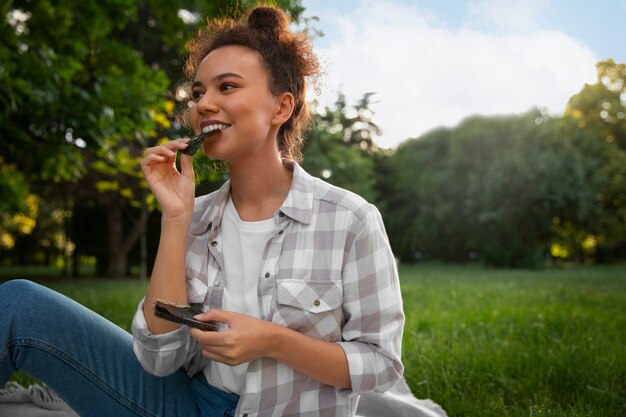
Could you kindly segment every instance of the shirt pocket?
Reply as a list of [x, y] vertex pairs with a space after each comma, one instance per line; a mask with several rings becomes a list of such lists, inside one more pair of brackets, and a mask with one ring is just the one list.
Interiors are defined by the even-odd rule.
[[336, 341], [341, 333], [343, 291], [341, 282], [329, 281], [307, 281], [295, 279], [285, 279], [277, 281], [277, 309], [272, 321], [284, 326], [308, 335], [321, 339]]

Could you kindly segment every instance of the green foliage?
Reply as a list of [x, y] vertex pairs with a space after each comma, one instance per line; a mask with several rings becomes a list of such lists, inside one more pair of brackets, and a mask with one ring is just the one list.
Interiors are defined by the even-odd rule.
[[618, 64], [608, 59], [597, 64], [598, 78], [596, 83], [584, 86], [581, 91], [570, 99], [562, 122], [564, 135], [569, 138], [584, 150], [585, 157], [595, 169], [588, 175], [595, 183], [597, 215], [570, 234], [559, 231], [575, 241], [577, 237], [579, 247], [585, 241], [598, 241], [593, 250], [598, 251], [600, 256], [619, 256], [619, 251], [626, 249], [626, 64]]
[[11, 214], [15, 214], [24, 211], [26, 208], [24, 203], [26, 198], [29, 193], [29, 184], [26, 182], [23, 174], [17, 170], [15, 164], [6, 164], [0, 155], [0, 213]]
[[387, 173], [381, 180], [387, 198], [383, 208], [394, 252], [405, 261], [433, 258], [461, 261], [478, 257], [488, 264], [504, 266], [539, 266], [548, 258], [585, 260], [623, 258], [626, 245], [626, 133], [626, 66], [609, 60], [598, 63], [598, 82], [586, 86], [569, 101], [564, 118], [550, 118], [535, 109], [521, 116], [469, 118], [453, 129], [437, 129], [419, 138], [403, 143], [384, 165]]
[[505, 266], [537, 266], [548, 256], [554, 217], [577, 224], [592, 217], [595, 188], [587, 176], [589, 170], [581, 151], [561, 138], [558, 124], [536, 110], [520, 116], [482, 118], [477, 116], [466, 120], [456, 128], [436, 130], [419, 139], [405, 142], [388, 161], [391, 195], [400, 199], [387, 206], [386, 213], [393, 246], [403, 259], [410, 261], [420, 256], [450, 260], [467, 260], [478, 256], [486, 263]]
[[[2, 151], [0, 158], [0, 233], [4, 247], [15, 247], [14, 259], [27, 259], [26, 253], [35, 252], [48, 259], [51, 255], [42, 242], [54, 240], [62, 253], [73, 247], [67, 238], [58, 240], [59, 233], [69, 235], [81, 254], [97, 256], [99, 261], [127, 258], [157, 206], [140, 173], [139, 162], [146, 147], [189, 134], [176, 118], [176, 108], [187, 104], [173, 99], [179, 85], [186, 40], [208, 18], [242, 13], [256, 1], [214, 0], [102, 0], [94, 3], [77, 0], [11, 0], [0, 4], [0, 119]], [[377, 148], [374, 139], [380, 132], [370, 109], [372, 92], [350, 107], [341, 94], [334, 105], [316, 111], [305, 145], [303, 167], [313, 174], [359, 194], [382, 209], [394, 250], [405, 261], [428, 258], [463, 261], [477, 257], [492, 265], [538, 266], [549, 258], [587, 260], [623, 258], [626, 252], [626, 65], [609, 60], [598, 63], [598, 82], [586, 85], [570, 100], [563, 118], [551, 119], [536, 109], [519, 116], [470, 118], [454, 129], [437, 129], [416, 140], [406, 141], [394, 153]], [[220, 166], [202, 156], [194, 158], [199, 193], [213, 191], [226, 177]], [[274, 2], [288, 11], [297, 23], [304, 9], [299, 0], [281, 0]], [[96, 224], [109, 239], [107, 247], [94, 248], [89, 224]], [[71, 212], [56, 223], [46, 219], [59, 210]], [[124, 262], [118, 262], [114, 275], [124, 275]]]
[[[0, 5], [0, 125], [2, 129], [2, 158], [11, 168], [11, 176], [0, 182], [0, 197], [7, 197], [9, 201], [19, 201], [17, 181], [41, 195], [43, 204], [53, 204], [56, 199], [78, 210], [96, 201], [108, 216], [109, 248], [123, 248], [119, 253], [108, 253], [110, 260], [127, 256], [146, 221], [145, 210], [155, 209], [140, 171], [139, 162], [145, 148], [165, 138], [181, 137], [184, 133], [174, 116], [173, 90], [179, 81], [186, 40], [206, 19], [241, 13], [257, 2], [229, 0], [166, 1], [158, 0], [104, 0], [95, 2], [78, 0], [40, 1], [13, 0]], [[287, 8], [296, 21], [303, 10], [298, 0], [281, 0], [274, 3]], [[130, 220], [125, 220], [122, 210], [129, 214]]]
[[334, 106], [325, 108], [321, 111], [314, 112], [312, 126], [306, 136], [304, 152], [303, 168], [313, 175], [323, 179], [335, 185], [354, 192], [371, 202], [377, 199], [375, 170], [378, 156], [383, 152], [375, 145], [374, 136], [380, 134], [379, 128], [372, 120], [372, 113], [369, 107], [371, 94], [365, 94], [361, 100], [352, 108], [352, 112], [348, 109], [344, 95], [340, 94]]
[[0, 248], [7, 249], [12, 249], [15, 244], [15, 236], [26, 235], [31, 233], [36, 224], [36, 218], [40, 202], [36, 196], [30, 193], [30, 188], [23, 174], [17, 170], [15, 164], [6, 164], [0, 155]]
[[597, 63], [597, 82], [593, 84], [586, 84], [579, 93], [571, 97], [567, 105], [565, 116], [575, 121], [580, 128], [595, 131], [600, 140], [605, 140], [609, 143], [616, 143], [621, 149], [626, 150], [626, 64], [617, 64], [611, 59]]

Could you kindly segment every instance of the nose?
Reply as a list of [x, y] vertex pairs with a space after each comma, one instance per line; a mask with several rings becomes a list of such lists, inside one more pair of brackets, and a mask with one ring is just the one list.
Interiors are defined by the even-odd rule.
[[197, 103], [197, 111], [201, 114], [214, 113], [218, 112], [219, 108], [213, 96], [209, 91], [205, 92]]

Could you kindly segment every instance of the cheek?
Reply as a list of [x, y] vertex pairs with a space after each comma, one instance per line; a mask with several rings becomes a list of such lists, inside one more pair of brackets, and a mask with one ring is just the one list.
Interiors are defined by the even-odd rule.
[[229, 108], [230, 116], [232, 116], [235, 121], [241, 121], [239, 122], [247, 121], [247, 123], [252, 123], [256, 124], [262, 122], [261, 113], [258, 106], [259, 102], [252, 99], [250, 100], [242, 100], [232, 104]]
[[199, 114], [197, 111], [195, 103], [189, 110], [188, 115], [188, 120], [190, 124], [194, 127], [199, 124]]

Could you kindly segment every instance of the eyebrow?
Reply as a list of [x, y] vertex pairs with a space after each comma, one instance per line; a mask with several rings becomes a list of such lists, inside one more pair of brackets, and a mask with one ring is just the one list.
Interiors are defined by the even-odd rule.
[[[220, 81], [227, 78], [233, 78], [244, 79], [244, 77], [236, 73], [228, 72], [226, 73], [222, 73], [215, 76], [211, 79], [215, 82]], [[203, 86], [203, 83], [197, 80], [193, 82], [192, 87], [192, 88], [198, 86]]]

